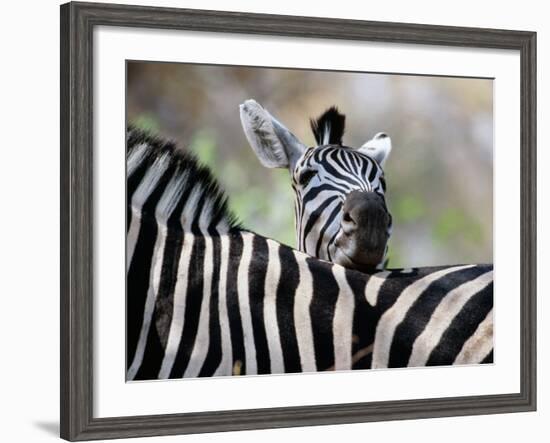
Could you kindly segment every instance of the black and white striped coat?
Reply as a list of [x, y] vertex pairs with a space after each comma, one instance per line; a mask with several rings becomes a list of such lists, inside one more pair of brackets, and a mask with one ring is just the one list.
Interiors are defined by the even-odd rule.
[[127, 314], [127, 380], [139, 380], [204, 376], [282, 373], [331, 370], [482, 363], [492, 361], [492, 320], [493, 290], [491, 265], [472, 265], [385, 271], [369, 275], [311, 257], [278, 243], [242, 229], [228, 212], [225, 198], [207, 169], [200, 167], [192, 157], [175, 150], [173, 145], [132, 130], [128, 132]]

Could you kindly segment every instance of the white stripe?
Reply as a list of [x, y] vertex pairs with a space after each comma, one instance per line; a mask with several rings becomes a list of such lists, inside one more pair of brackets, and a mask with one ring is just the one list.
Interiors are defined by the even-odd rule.
[[158, 291], [163, 259], [162, 261], [166, 237], [166, 227], [159, 229], [159, 231], [154, 246], [152, 262], [149, 279], [149, 286], [147, 292], [143, 317], [143, 321], [134, 358], [127, 374], [127, 379], [133, 381], [140, 367], [142, 362], [148, 335]]
[[213, 265], [213, 249], [211, 237], [204, 236], [205, 246], [204, 255], [203, 290], [203, 294], [196, 337], [189, 363], [184, 373], [184, 377], [197, 377], [206, 358], [210, 342], [209, 330], [210, 318], [210, 300], [212, 289]]
[[338, 298], [336, 303], [333, 324], [333, 333], [334, 355], [335, 361], [334, 366], [335, 370], [350, 370], [352, 366], [352, 339], [353, 317], [355, 304], [354, 295], [347, 281], [344, 267], [334, 265], [332, 271], [339, 288]]
[[323, 128], [322, 146], [323, 145], [327, 145], [328, 144], [330, 139], [330, 135], [331, 127], [330, 122], [326, 122]]
[[493, 271], [489, 271], [473, 280], [462, 284], [451, 291], [445, 296], [434, 311], [428, 323], [421, 334], [417, 337], [414, 343], [409, 360], [408, 366], [424, 366], [428, 360], [431, 352], [436, 347], [445, 331], [470, 298], [483, 289], [493, 281]]
[[187, 232], [184, 237], [184, 241], [180, 255], [173, 299], [173, 307], [172, 318], [164, 357], [158, 377], [160, 379], [164, 379], [169, 378], [179, 347], [184, 324], [189, 275], [189, 267], [194, 240], [194, 236]]
[[128, 272], [130, 266], [133, 258], [134, 251], [136, 246], [140, 228], [141, 222], [141, 208], [131, 207], [131, 218], [130, 227], [128, 231], [126, 243], [127, 248], [126, 257], [126, 267]]
[[[349, 172], [346, 168], [341, 156], [345, 155], [342, 150], [335, 153], [335, 158], [331, 155], [326, 156], [326, 160], [338, 173], [344, 177], [351, 177], [351, 176]], [[342, 178], [337, 178], [330, 174], [328, 174], [335, 182], [340, 183], [349, 187], [351, 183], [345, 182], [341, 182]], [[352, 177], [354, 179], [360, 183], [366, 184], [366, 182], [359, 177]], [[368, 168], [365, 175], [367, 177], [370, 172], [372, 165], [369, 161], [370, 168]]]
[[[319, 171], [319, 182], [322, 183], [327, 182], [331, 185], [340, 187], [350, 192], [356, 189], [357, 185], [350, 183], [348, 177], [350, 177], [349, 172], [341, 168], [339, 163], [338, 163], [329, 157], [327, 157], [327, 161], [330, 165], [334, 167], [343, 178], [337, 177], [331, 173], [324, 171]], [[326, 192], [331, 192], [335, 194], [341, 194], [342, 191], [336, 190], [330, 190]], [[354, 177], [359, 184], [364, 183], [360, 177]]]
[[232, 370], [233, 360], [231, 339], [227, 306], [227, 281], [229, 254], [229, 235], [220, 236], [220, 256], [221, 260], [220, 264], [219, 295], [218, 305], [221, 336], [222, 359], [214, 374], [216, 376], [223, 375], [227, 376], [232, 375]]
[[491, 310], [486, 317], [478, 326], [476, 330], [464, 344], [460, 352], [456, 358], [453, 364], [458, 365], [465, 364], [480, 363], [489, 353], [493, 347], [493, 310]]
[[418, 298], [431, 283], [452, 272], [472, 267], [474, 265], [466, 265], [446, 268], [430, 274], [416, 281], [404, 289], [392, 307], [387, 310], [381, 317], [377, 325], [374, 343], [372, 363], [372, 368], [384, 368], [388, 366], [390, 349], [395, 331], [397, 327], [405, 317], [406, 313]]
[[149, 196], [153, 191], [167, 169], [169, 164], [169, 160], [168, 155], [165, 154], [154, 161], [154, 163], [149, 168], [133, 194], [131, 201], [133, 207], [141, 208]]
[[294, 315], [295, 330], [300, 357], [302, 370], [304, 372], [313, 372], [317, 371], [310, 311], [310, 305], [313, 294], [313, 285], [311, 272], [306, 261], [306, 255], [293, 251], [298, 264], [299, 276], [299, 284], [295, 292], [294, 306], [293, 317]]
[[384, 282], [387, 277], [391, 272], [388, 271], [384, 271], [371, 275], [368, 280], [365, 289], [365, 297], [367, 301], [371, 306], [375, 306], [377, 304], [377, 300], [380, 289]]
[[176, 207], [182, 195], [184, 189], [188, 174], [187, 172], [181, 173], [177, 170], [176, 170], [167, 184], [159, 201], [155, 209], [155, 217], [158, 223], [166, 225], [169, 219]]
[[372, 170], [375, 166], [373, 161], [367, 161], [367, 168], [365, 173], [364, 176], [367, 180], [364, 180], [364, 182], [367, 186], [368, 189], [370, 184], [369, 182], [368, 184], [368, 177], [369, 177], [372, 171]]
[[200, 214], [197, 214], [197, 208], [199, 201], [204, 197], [203, 190], [204, 192], [203, 186], [198, 182], [193, 188], [188, 197], [182, 210], [181, 219], [181, 223], [184, 231], [190, 231], [192, 227], [192, 224], [196, 217], [200, 217]]
[[279, 244], [271, 240], [267, 240], [268, 250], [268, 265], [266, 273], [264, 304], [264, 320], [270, 358], [271, 370], [271, 374], [284, 373], [284, 363], [280, 338], [276, 309], [276, 297], [281, 271], [280, 261], [278, 252], [279, 250]]
[[213, 243], [211, 235], [208, 230], [211, 219], [211, 213], [212, 201], [206, 201], [199, 216], [199, 228], [205, 241], [203, 273], [203, 294], [196, 337], [189, 363], [184, 373], [184, 377], [198, 377], [207, 355], [210, 342], [209, 330], [210, 322], [210, 301], [212, 289], [213, 269], [214, 260], [213, 251]]
[[256, 351], [254, 339], [252, 320], [250, 308], [249, 289], [249, 275], [248, 273], [252, 256], [252, 244], [253, 234], [247, 233], [242, 233], [241, 235], [243, 242], [243, 250], [238, 269], [238, 289], [239, 311], [241, 319], [243, 331], [244, 348], [245, 348], [246, 375], [253, 375], [257, 374], [257, 368]]
[[131, 153], [127, 158], [127, 177], [130, 177], [142, 162], [148, 149], [149, 145], [145, 143], [142, 143], [138, 145], [133, 147]]
[[[324, 231], [318, 256], [316, 256], [316, 249], [317, 242], [322, 232], [320, 232], [329, 216], [332, 212], [341, 202], [338, 198], [335, 202], [327, 207], [320, 216], [320, 218], [312, 231], [315, 231], [314, 245], [312, 247], [310, 255], [325, 260], [329, 261], [328, 249], [329, 247], [329, 241], [333, 238], [334, 234], [338, 232], [340, 228], [340, 217], [335, 217]], [[319, 223], [322, 219], [323, 223]], [[311, 241], [313, 237], [309, 237]]]
[[[305, 241], [305, 251], [310, 255], [315, 256], [317, 243], [319, 238], [320, 232], [323, 227], [328, 216], [341, 203], [340, 199], [336, 198], [322, 212], [310, 231], [308, 232], [307, 237], [302, 241]], [[319, 195], [314, 199], [307, 203], [306, 207], [311, 208], [309, 213], [312, 213], [328, 198], [332, 196], [333, 192], [325, 190], [319, 193]], [[321, 258], [325, 259], [329, 257], [324, 257], [324, 252], [326, 249], [326, 244], [334, 232], [334, 226], [339, 226], [340, 220], [336, 217], [327, 228], [324, 234], [324, 238], [321, 245]]]
[[227, 219], [226, 221], [226, 218], [222, 218], [218, 223], [215, 228], [218, 233], [222, 235], [227, 234], [230, 229], [230, 226]]
[[151, 194], [155, 189], [160, 179], [168, 167], [168, 160], [166, 155], [157, 159], [147, 171], [131, 198], [131, 217], [130, 228], [127, 237], [127, 245], [126, 266], [128, 270], [132, 260], [141, 224], [141, 214], [143, 206]]

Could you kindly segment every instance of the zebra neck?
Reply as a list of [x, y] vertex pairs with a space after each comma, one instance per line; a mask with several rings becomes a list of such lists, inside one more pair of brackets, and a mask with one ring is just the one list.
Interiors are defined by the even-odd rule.
[[194, 156], [176, 148], [174, 144], [161, 140], [139, 131], [131, 129], [128, 133], [127, 150], [127, 182], [128, 224], [134, 223], [134, 230], [138, 229], [140, 223], [156, 223], [160, 229], [167, 228], [195, 233], [195, 234], [224, 233], [239, 227], [234, 216], [228, 208], [227, 199], [208, 168], [199, 164]]

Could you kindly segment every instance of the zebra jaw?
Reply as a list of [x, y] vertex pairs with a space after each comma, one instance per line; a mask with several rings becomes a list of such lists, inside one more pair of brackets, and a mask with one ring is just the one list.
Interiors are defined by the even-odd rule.
[[369, 254], [370, 259], [366, 262], [358, 262], [347, 254], [344, 249], [339, 246], [335, 243], [335, 251], [333, 255], [333, 262], [342, 266], [362, 272], [369, 273], [377, 271], [383, 265], [385, 257], [385, 248], [381, 253]]
[[379, 269], [384, 263], [386, 251], [386, 243], [381, 247], [373, 248], [366, 245], [358, 245], [346, 238], [346, 236], [341, 230], [336, 238], [332, 255], [333, 262], [345, 267], [363, 272], [373, 272]]

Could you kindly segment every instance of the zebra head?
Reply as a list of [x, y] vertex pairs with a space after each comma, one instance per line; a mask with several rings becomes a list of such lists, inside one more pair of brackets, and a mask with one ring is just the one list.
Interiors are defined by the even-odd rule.
[[251, 146], [262, 164], [269, 168], [289, 168], [295, 197], [295, 212], [298, 249], [310, 255], [351, 268], [367, 271], [384, 264], [388, 241], [391, 231], [392, 219], [385, 202], [385, 181], [382, 167], [391, 150], [391, 139], [385, 134], [380, 132], [358, 149], [342, 145], [345, 117], [333, 106], [315, 120], [311, 120], [311, 126], [318, 146], [308, 148], [266, 110], [253, 100], [246, 100], [240, 107], [240, 115], [244, 131]]

